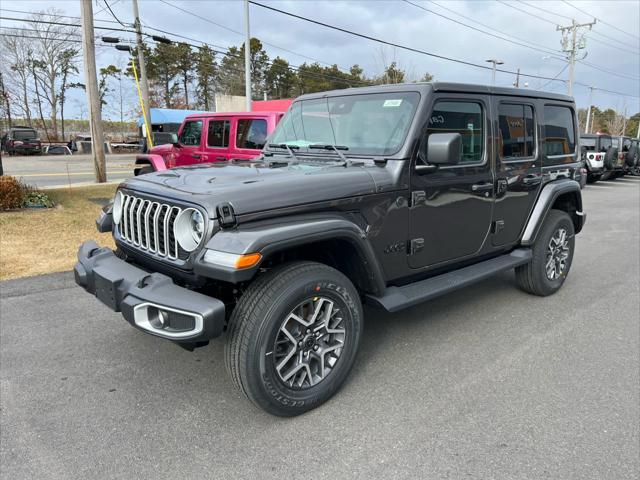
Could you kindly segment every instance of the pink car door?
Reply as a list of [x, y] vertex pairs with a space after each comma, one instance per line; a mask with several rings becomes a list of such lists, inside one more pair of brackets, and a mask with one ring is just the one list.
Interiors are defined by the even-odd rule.
[[178, 138], [179, 147], [175, 149], [175, 162], [176, 166], [183, 166], [201, 162], [203, 154], [203, 134], [204, 118], [190, 118], [183, 123]]
[[245, 117], [237, 119], [234, 138], [235, 142], [235, 151], [232, 158], [243, 159], [251, 159], [257, 157], [265, 144], [268, 134], [273, 128], [269, 128], [268, 118], [262, 117], [249, 118]]
[[202, 162], [217, 162], [229, 160], [230, 151], [231, 147], [230, 143], [231, 131], [231, 118], [225, 117], [208, 117], [206, 141]]

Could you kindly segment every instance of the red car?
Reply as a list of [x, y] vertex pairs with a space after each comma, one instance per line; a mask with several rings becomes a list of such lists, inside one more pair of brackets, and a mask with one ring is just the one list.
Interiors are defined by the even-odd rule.
[[143, 174], [175, 167], [194, 164], [227, 161], [231, 159], [247, 160], [258, 156], [265, 144], [268, 137], [285, 113], [281, 111], [269, 111], [265, 112], [213, 113], [192, 114], [185, 118], [173, 143], [153, 147], [148, 154], [137, 155], [134, 170], [135, 175]]

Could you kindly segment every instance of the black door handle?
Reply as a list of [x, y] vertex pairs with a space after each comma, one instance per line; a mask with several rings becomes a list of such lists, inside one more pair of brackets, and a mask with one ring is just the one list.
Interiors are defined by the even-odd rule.
[[201, 157], [201, 155], [199, 154], [192, 154], [192, 158], [196, 159], [200, 159]]
[[525, 176], [522, 182], [526, 185], [533, 185], [541, 183], [541, 177], [537, 176]]
[[472, 187], [472, 191], [475, 192], [481, 192], [492, 191], [493, 189], [493, 184], [484, 182], [485, 183], [473, 184]]

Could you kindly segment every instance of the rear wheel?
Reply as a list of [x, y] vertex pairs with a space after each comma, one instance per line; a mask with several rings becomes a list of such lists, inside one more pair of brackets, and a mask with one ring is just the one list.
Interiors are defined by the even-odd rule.
[[279, 267], [259, 277], [251, 284], [238, 303], [232, 315], [225, 350], [225, 362], [236, 387], [255, 404], [269, 413], [280, 416], [294, 416], [319, 406], [331, 397], [344, 382], [354, 362], [362, 331], [362, 309], [358, 293], [350, 281], [341, 272], [322, 264], [311, 262], [299, 262]]
[[599, 174], [588, 174], [587, 177], [587, 183], [596, 183], [601, 177], [601, 175]]
[[541, 296], [551, 295], [561, 288], [567, 276], [571, 266], [573, 256], [575, 240], [574, 227], [572, 220], [566, 212], [559, 210], [551, 210], [548, 215], [533, 247], [533, 257], [530, 263], [516, 268], [516, 279], [520, 288], [529, 293]]

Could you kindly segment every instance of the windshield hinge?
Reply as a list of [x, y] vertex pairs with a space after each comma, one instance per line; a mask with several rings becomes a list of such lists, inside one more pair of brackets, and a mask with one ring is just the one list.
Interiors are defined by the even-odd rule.
[[233, 208], [231, 204], [227, 202], [216, 205], [218, 206], [216, 207], [219, 224], [221, 228], [230, 228], [236, 226], [236, 221], [235, 214]]

